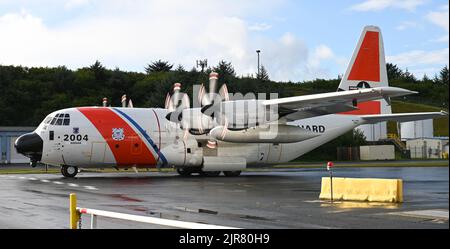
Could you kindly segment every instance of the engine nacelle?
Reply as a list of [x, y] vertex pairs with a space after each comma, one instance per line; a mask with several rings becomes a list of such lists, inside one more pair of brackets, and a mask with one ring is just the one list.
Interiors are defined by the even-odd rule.
[[284, 125], [279, 125], [273, 124], [271, 125], [267, 125], [254, 127], [242, 130], [227, 130], [224, 126], [220, 126], [215, 128], [210, 131], [211, 136], [216, 139], [227, 142], [242, 143], [291, 143], [298, 142], [310, 139], [319, 136], [320, 134], [296, 126]]
[[192, 130], [198, 131], [199, 134], [203, 134], [216, 126], [216, 123], [213, 118], [209, 116], [204, 114], [201, 112], [201, 108], [192, 108], [188, 109], [184, 109], [182, 113], [181, 123], [181, 127], [184, 128], [188, 128]]
[[251, 99], [253, 100], [242, 100], [226, 101], [221, 103], [220, 115], [217, 116], [218, 120], [218, 123], [222, 124], [222, 125], [226, 123], [228, 128], [233, 129], [246, 129], [246, 128], [260, 125], [269, 123], [278, 120], [279, 116], [276, 107], [269, 107], [264, 105], [262, 100]]
[[203, 160], [203, 166], [202, 170], [207, 172], [208, 171], [241, 171], [245, 169], [246, 167], [246, 160], [245, 158], [235, 157], [204, 157]]

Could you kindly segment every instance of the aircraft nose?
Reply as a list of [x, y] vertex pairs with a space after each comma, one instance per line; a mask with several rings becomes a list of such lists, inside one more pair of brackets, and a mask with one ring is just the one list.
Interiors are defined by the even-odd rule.
[[16, 149], [17, 152], [26, 156], [33, 160], [40, 161], [42, 157], [43, 145], [43, 141], [41, 137], [36, 133], [34, 132], [30, 132], [32, 133], [27, 133], [21, 136], [16, 140], [14, 145]]

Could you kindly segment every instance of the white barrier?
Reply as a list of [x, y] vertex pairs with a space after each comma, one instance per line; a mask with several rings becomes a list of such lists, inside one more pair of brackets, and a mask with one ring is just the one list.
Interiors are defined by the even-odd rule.
[[126, 214], [114, 212], [92, 209], [85, 208], [81, 208], [77, 207], [77, 212], [81, 214], [91, 214], [91, 229], [95, 229], [97, 226], [97, 216], [119, 219], [151, 224], [180, 228], [191, 229], [239, 229], [239, 228], [223, 226], [214, 225], [197, 223], [158, 218], [142, 216]]

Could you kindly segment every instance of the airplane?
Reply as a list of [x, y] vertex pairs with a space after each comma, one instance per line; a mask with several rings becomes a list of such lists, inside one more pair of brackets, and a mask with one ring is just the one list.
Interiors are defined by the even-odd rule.
[[237, 176], [250, 165], [264, 165], [277, 164], [290, 161], [360, 126], [389, 121], [401, 122], [437, 118], [449, 115], [445, 112], [404, 113], [392, 114], [389, 99], [416, 93], [405, 89], [388, 86], [388, 82], [383, 41], [380, 29], [375, 26], [365, 26], [351, 60], [336, 92], [272, 99], [231, 99], [225, 84], [217, 91], [218, 74], [214, 72], [210, 74], [209, 93], [203, 85], [199, 89], [198, 106], [191, 108], [189, 97], [181, 92], [181, 83], [174, 84], [173, 94], [167, 94], [165, 108], [134, 108], [131, 103], [126, 107], [126, 97], [122, 107], [106, 107], [105, 101], [102, 107], [81, 107], [58, 110], [48, 115], [35, 131], [20, 136], [15, 142], [16, 151], [29, 157], [31, 166], [35, 167], [38, 162], [61, 167], [61, 172], [64, 177], [75, 177], [81, 168], [108, 168], [125, 169], [174, 167], [181, 176], [196, 174], [204, 176], [217, 176], [222, 173], [230, 177]]

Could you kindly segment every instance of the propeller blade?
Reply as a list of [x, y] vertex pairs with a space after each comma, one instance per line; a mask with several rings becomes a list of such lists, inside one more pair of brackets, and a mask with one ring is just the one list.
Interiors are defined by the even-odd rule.
[[166, 110], [167, 109], [169, 108], [170, 98], [171, 98], [170, 93], [167, 93], [165, 101], [165, 106], [164, 104]]
[[126, 98], [127, 98], [125, 94], [121, 97], [122, 108], [123, 106], [125, 109], [126, 105]]
[[182, 102], [181, 103], [180, 107], [183, 109], [190, 108], [190, 100], [188, 94], [184, 93], [186, 94], [183, 94]]
[[226, 84], [223, 84], [220, 89], [219, 91], [219, 95], [220, 95], [222, 100], [227, 101], [229, 100], [229, 95], [228, 91], [227, 86]]
[[217, 92], [217, 87], [219, 74], [215, 72], [211, 72], [209, 78], [209, 91], [210, 95]]
[[199, 102], [202, 107], [203, 105], [206, 101], [207, 96], [205, 96], [205, 88], [203, 84], [202, 84], [199, 90], [198, 99], [198, 104]]
[[209, 78], [209, 92], [207, 101], [206, 105], [213, 103], [215, 96], [217, 92], [217, 87], [219, 74], [215, 72], [211, 72]]
[[173, 93], [171, 97], [171, 100], [169, 104], [169, 111], [174, 111], [178, 106], [181, 98], [180, 97], [181, 83], [175, 83], [173, 86]]
[[211, 149], [215, 149], [217, 146], [217, 142], [214, 140], [208, 140], [207, 145], [207, 147]]

